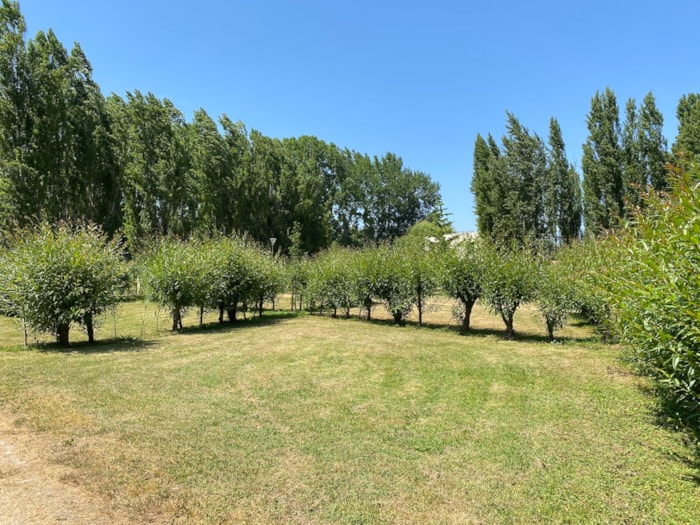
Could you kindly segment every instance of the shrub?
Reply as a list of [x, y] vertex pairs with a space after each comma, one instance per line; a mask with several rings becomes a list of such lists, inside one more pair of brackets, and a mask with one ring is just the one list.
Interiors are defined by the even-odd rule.
[[35, 229], [22, 230], [9, 238], [9, 247], [2, 257], [0, 276], [3, 309], [6, 313], [24, 319], [32, 329], [53, 333], [61, 346], [69, 347], [69, 332], [71, 324], [81, 325], [86, 331], [90, 342], [94, 342], [94, 329], [99, 316], [119, 301], [126, 271], [122, 261], [122, 252], [116, 240], [108, 241], [107, 237], [97, 226], [60, 224], [56, 226], [41, 224]]
[[688, 172], [675, 174], [672, 178], [672, 191], [670, 195], [654, 194], [648, 196], [644, 212], [637, 215], [635, 223], [611, 241], [618, 256], [613, 277], [608, 282], [613, 306], [618, 316], [622, 340], [631, 351], [634, 359], [641, 370], [656, 377], [685, 417], [696, 424], [700, 422], [700, 174], [697, 166], [692, 166]]

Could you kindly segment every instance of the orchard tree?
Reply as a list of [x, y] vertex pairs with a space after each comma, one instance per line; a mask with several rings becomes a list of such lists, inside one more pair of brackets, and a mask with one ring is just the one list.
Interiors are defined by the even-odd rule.
[[512, 247], [497, 249], [491, 246], [486, 257], [489, 262], [486, 266], [483, 288], [483, 296], [492, 311], [500, 315], [506, 327], [506, 337], [511, 340], [515, 334], [513, 323], [514, 315], [519, 306], [533, 301], [536, 297], [539, 274], [539, 259], [529, 250]]
[[538, 309], [545, 323], [548, 339], [553, 342], [555, 331], [563, 328], [566, 322], [569, 311], [573, 309], [573, 303], [571, 289], [575, 284], [571, 282], [571, 274], [566, 266], [555, 260], [540, 258], [539, 263], [538, 281], [536, 295]]
[[460, 308], [458, 318], [461, 322], [460, 330], [464, 333], [470, 331], [470, 319], [473, 307], [476, 302], [483, 293], [486, 265], [486, 255], [482, 241], [478, 239], [468, 239], [447, 249], [443, 256], [442, 289], [451, 297], [460, 301]]
[[125, 271], [120, 247], [115, 240], [108, 241], [106, 236], [97, 226], [91, 225], [72, 226], [66, 223], [54, 226], [43, 223], [35, 229], [19, 230], [10, 240], [9, 247], [1, 258], [0, 285], [4, 312], [25, 320], [32, 329], [53, 333], [60, 345], [66, 347], [70, 344], [69, 335], [71, 324], [79, 324], [86, 330], [90, 343], [94, 342], [94, 328], [99, 316], [119, 302]]
[[402, 250], [389, 246], [380, 246], [377, 250], [378, 265], [376, 274], [375, 291], [376, 296], [392, 316], [394, 323], [398, 325], [404, 325], [406, 318], [411, 311], [415, 303], [415, 294], [410, 275], [410, 266], [409, 255], [406, 250]]
[[182, 318], [188, 308], [197, 305], [200, 299], [205, 292], [202, 288], [203, 283], [202, 274], [205, 269], [198, 252], [194, 247], [186, 242], [170, 238], [164, 238], [146, 255], [143, 264], [143, 275], [147, 290], [147, 297], [160, 306], [169, 308], [172, 316], [172, 330], [182, 330]]

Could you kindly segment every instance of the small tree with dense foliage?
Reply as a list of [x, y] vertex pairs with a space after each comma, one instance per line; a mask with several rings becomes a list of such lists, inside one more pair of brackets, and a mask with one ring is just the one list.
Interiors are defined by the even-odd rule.
[[72, 324], [81, 325], [86, 331], [90, 342], [94, 342], [94, 329], [98, 316], [117, 303], [120, 298], [125, 270], [122, 261], [121, 249], [115, 240], [109, 241], [106, 236], [97, 226], [91, 225], [72, 226], [67, 224], [53, 226], [42, 224], [35, 229], [22, 230], [10, 237], [8, 250], [2, 255], [0, 277], [0, 292], [5, 313], [24, 319], [34, 330], [50, 332], [55, 335], [59, 344], [65, 347], [69, 346], [69, 332]]
[[483, 284], [485, 276], [485, 268], [486, 262], [484, 256], [483, 241], [476, 239], [468, 239], [458, 245], [449, 247], [444, 253], [443, 257], [442, 288], [449, 296], [460, 301], [460, 320], [461, 330], [464, 334], [469, 331], [471, 313], [474, 305], [483, 292]]
[[537, 287], [537, 305], [545, 324], [549, 340], [554, 341], [554, 331], [564, 328], [569, 312], [573, 308], [571, 275], [568, 268], [557, 260], [547, 259], [540, 259], [539, 280]]
[[395, 324], [403, 325], [407, 316], [411, 311], [415, 302], [415, 295], [410, 276], [410, 266], [409, 255], [407, 251], [388, 246], [377, 247], [378, 262], [376, 275], [375, 292], [377, 297], [391, 314]]
[[349, 317], [350, 308], [356, 304], [356, 288], [357, 276], [356, 251], [349, 249], [340, 249], [334, 248], [320, 254], [316, 257], [312, 266], [309, 283], [309, 289], [315, 305], [320, 308], [329, 308], [333, 310], [333, 317], [337, 316], [338, 309], [343, 309], [345, 317]]
[[488, 263], [485, 268], [485, 277], [483, 287], [483, 296], [492, 311], [500, 315], [506, 327], [506, 337], [512, 339], [515, 334], [513, 323], [514, 314], [520, 305], [533, 301], [536, 297], [537, 287], [539, 276], [539, 259], [529, 249], [505, 248], [498, 250], [491, 246], [486, 256]]
[[207, 268], [201, 259], [199, 250], [195, 249], [195, 245], [175, 239], [167, 238], [160, 240], [155, 248], [150, 251], [146, 256], [143, 263], [143, 272], [148, 298], [161, 306], [169, 308], [172, 316], [172, 330], [178, 330], [182, 328], [182, 317], [188, 308], [198, 304], [207, 291], [202, 289], [206, 280], [202, 277]]

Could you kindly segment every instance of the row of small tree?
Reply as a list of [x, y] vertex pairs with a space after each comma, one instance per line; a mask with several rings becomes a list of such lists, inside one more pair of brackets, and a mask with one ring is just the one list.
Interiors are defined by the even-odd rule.
[[403, 324], [414, 308], [417, 312], [418, 324], [422, 324], [428, 301], [441, 292], [456, 300], [455, 316], [459, 321], [463, 332], [469, 331], [471, 312], [476, 301], [480, 299], [503, 320], [507, 337], [514, 337], [514, 314], [522, 304], [536, 302], [546, 325], [548, 336], [553, 339], [555, 331], [563, 326], [570, 310], [585, 310], [589, 301], [577, 288], [576, 277], [580, 274], [571, 267], [580, 260], [580, 248], [561, 249], [554, 257], [536, 249], [512, 249], [500, 247], [479, 239], [468, 239], [453, 246], [443, 243], [408, 242], [361, 249], [333, 249], [322, 253], [312, 260], [299, 262], [293, 269], [294, 279], [304, 291], [307, 303], [314, 309], [331, 310], [334, 317], [340, 311], [349, 316], [351, 308], [359, 308], [370, 320], [374, 304], [384, 305], [396, 324]]
[[185, 311], [196, 307], [202, 324], [204, 311], [219, 310], [219, 322], [234, 322], [240, 312], [254, 311], [261, 315], [265, 301], [273, 301], [282, 290], [292, 291], [292, 304], [349, 316], [351, 308], [359, 308], [369, 320], [375, 305], [383, 305], [397, 324], [403, 324], [415, 308], [420, 325], [430, 299], [441, 292], [457, 300], [455, 315], [465, 332], [469, 330], [472, 307], [479, 298], [504, 321], [508, 338], [514, 336], [513, 315], [522, 304], [537, 301], [551, 339], [563, 324], [568, 310], [584, 310], [585, 296], [571, 277], [579, 274], [571, 268], [581, 257], [565, 255], [573, 249], [561, 250], [554, 259], [535, 250], [499, 248], [480, 239], [470, 239], [452, 247], [444, 242], [427, 242], [421, 237], [362, 249], [332, 248], [312, 258], [280, 259], [247, 238], [219, 237], [184, 241], [165, 237], [153, 243], [129, 265], [125, 264], [121, 247], [116, 240], [108, 240], [97, 226], [41, 225], [33, 230], [24, 230], [11, 240], [9, 248], [0, 253], [0, 312], [23, 320], [28, 329], [53, 333], [61, 345], [68, 346], [70, 325], [80, 325], [94, 342], [94, 328], [99, 316], [115, 306], [135, 283], [142, 285], [147, 298], [172, 313], [172, 330], [181, 329]]

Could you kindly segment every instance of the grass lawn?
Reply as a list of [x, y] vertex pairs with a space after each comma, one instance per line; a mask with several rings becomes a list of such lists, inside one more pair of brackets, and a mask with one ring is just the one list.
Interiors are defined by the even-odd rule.
[[536, 311], [524, 310], [516, 316], [516, 341], [503, 341], [501, 320], [478, 308], [473, 319], [475, 333], [465, 337], [446, 327], [449, 307], [438, 303], [425, 328], [276, 312], [231, 326], [218, 327], [212, 313], [201, 330], [194, 316], [186, 317], [184, 333], [170, 334], [164, 313], [156, 320], [154, 307], [135, 301], [121, 306], [116, 326], [108, 316], [97, 338], [126, 337], [89, 347], [79, 342], [67, 352], [48, 344], [22, 349], [22, 334], [10, 319], [0, 319], [0, 405], [18, 416], [22, 424], [53, 439], [56, 460], [76, 468], [75, 482], [90, 488], [139, 523], [505, 523], [691, 523], [700, 521], [700, 484], [698, 467], [679, 434], [657, 425], [653, 398], [646, 393], [646, 381], [629, 374], [617, 358], [616, 348], [596, 344], [585, 326], [569, 326], [558, 344], [547, 343]]

